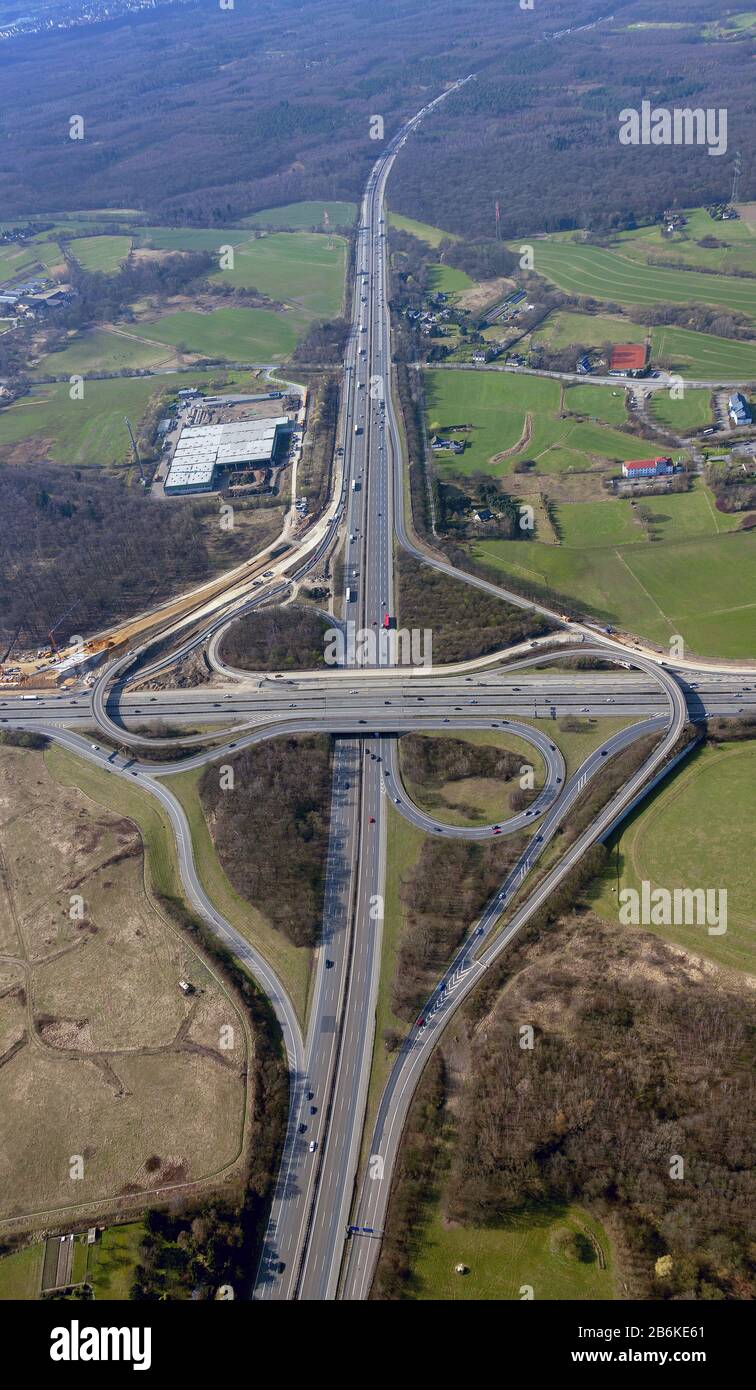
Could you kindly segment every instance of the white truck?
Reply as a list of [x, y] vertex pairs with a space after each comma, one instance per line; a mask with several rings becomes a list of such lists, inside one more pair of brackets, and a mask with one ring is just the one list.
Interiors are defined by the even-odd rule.
[[356, 591], [353, 587], [349, 586], [346, 590], [346, 600], [349, 604], [357, 599]]

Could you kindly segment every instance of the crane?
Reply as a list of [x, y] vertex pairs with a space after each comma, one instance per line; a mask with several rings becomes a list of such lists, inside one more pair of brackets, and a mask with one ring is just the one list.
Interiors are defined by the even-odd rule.
[[76, 600], [60, 617], [48, 632], [48, 639], [52, 650], [56, 652], [59, 650], [58, 644], [56, 643], [53, 635], [67, 616], [79, 605], [80, 600]]
[[139, 468], [141, 482], [143, 487], [146, 481], [142, 463], [139, 453], [137, 444], [129, 419], [124, 417], [130, 438], [133, 452], [134, 458]]
[[19, 636], [21, 629], [21, 624], [18, 624], [8, 647], [0, 659], [0, 666], [4, 665], [9, 658], [14, 648]]

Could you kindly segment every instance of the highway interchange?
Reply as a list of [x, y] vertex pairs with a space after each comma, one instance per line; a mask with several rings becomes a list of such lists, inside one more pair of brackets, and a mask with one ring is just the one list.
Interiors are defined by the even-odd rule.
[[[418, 542], [405, 511], [403, 456], [391, 385], [384, 193], [395, 155], [420, 120], [428, 118], [441, 96], [408, 122], [380, 155], [368, 180], [358, 230], [351, 331], [347, 346], [334, 497], [302, 553], [272, 566], [266, 584], [240, 580], [222, 601], [158, 636], [178, 639], [169, 654], [153, 652], [154, 638], [119, 655], [98, 675], [92, 691], [0, 699], [0, 724], [37, 729], [116, 776], [133, 780], [161, 802], [171, 820], [187, 901], [261, 983], [280, 1022], [290, 1072], [290, 1109], [283, 1157], [252, 1297], [256, 1299], [357, 1300], [369, 1297], [403, 1124], [420, 1076], [442, 1030], [484, 973], [592, 843], [606, 835], [670, 759], [689, 719], [754, 711], [756, 672], [665, 665], [652, 653], [627, 647], [486, 581], [459, 571]], [[328, 730], [333, 736], [333, 788], [321, 940], [316, 952], [306, 1028], [272, 969], [211, 903], [197, 875], [187, 819], [169, 784], [170, 776], [277, 734]], [[267, 677], [231, 672], [217, 660], [217, 635], [234, 615], [284, 596], [322, 557], [340, 526], [345, 538], [343, 614], [359, 628], [380, 630], [385, 614], [395, 614], [394, 545], [441, 571], [556, 622], [560, 634], [492, 660], [410, 671], [393, 663], [392, 649], [379, 651], [376, 667]], [[533, 829], [518, 860], [451, 962], [400, 1050], [373, 1115], [367, 1111], [382, 944], [382, 912], [386, 875], [388, 804], [429, 834], [478, 838]], [[435, 821], [414, 804], [403, 787], [397, 756], [397, 734], [424, 729], [506, 729], [532, 742], [534, 763], [543, 767], [543, 787], [534, 806], [498, 825], [460, 831]], [[612, 755], [649, 731], [659, 736], [650, 756], [528, 892], [525, 884], [585, 787]], [[521, 721], [567, 716], [634, 718], [631, 726], [611, 733], [570, 777], [549, 733]], [[184, 690], [150, 688], [149, 679], [198, 647], [216, 654], [217, 670], [208, 686]], [[613, 670], [582, 671], [555, 665], [567, 652], [619, 662]], [[180, 739], [144, 732], [145, 720], [204, 727]], [[180, 745], [188, 751], [181, 763], [141, 759], [138, 751]], [[369, 1125], [371, 1163], [364, 1163], [366, 1117]]]

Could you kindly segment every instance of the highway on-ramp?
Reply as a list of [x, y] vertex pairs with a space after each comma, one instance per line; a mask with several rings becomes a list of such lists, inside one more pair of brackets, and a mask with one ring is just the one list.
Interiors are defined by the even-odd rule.
[[380, 1248], [393, 1175], [403, 1127], [413, 1095], [432, 1050], [449, 1021], [485, 971], [579, 861], [586, 850], [611, 826], [647, 780], [672, 754], [687, 721], [684, 701], [675, 682], [669, 677], [664, 683], [670, 704], [663, 738], [643, 765], [613, 797], [509, 917], [502, 930], [496, 930], [501, 918], [544, 852], [590, 776], [600, 766], [602, 750], [597, 750], [567, 785], [564, 792], [539, 825], [538, 834], [530, 839], [521, 857], [469, 933], [404, 1042], [382, 1095], [370, 1145], [370, 1161], [366, 1167], [352, 1221], [341, 1296], [350, 1300], [368, 1297]]
[[[567, 623], [554, 611], [457, 569], [420, 542], [406, 517], [402, 446], [393, 397], [383, 202], [386, 183], [398, 149], [447, 92], [408, 121], [375, 163], [361, 208], [351, 329], [347, 346], [335, 496], [291, 574], [291, 556], [254, 593], [247, 581], [230, 591], [225, 602], [177, 627], [181, 645], [167, 656], [154, 638], [115, 658], [96, 679], [90, 702], [75, 695], [40, 695], [22, 709], [17, 700], [0, 701], [0, 721], [40, 730], [118, 777], [131, 778], [161, 802], [172, 824], [187, 899], [268, 992], [284, 1037], [290, 1072], [290, 1111], [284, 1152], [254, 1290], [256, 1299], [365, 1299], [373, 1276], [403, 1124], [421, 1073], [444, 1027], [485, 971], [595, 841], [605, 835], [670, 758], [687, 720], [709, 713], [738, 714], [756, 705], [746, 674], [686, 666], [685, 683], [663, 665], [582, 623]], [[316, 953], [305, 1037], [281, 983], [265, 961], [214, 908], [198, 880], [186, 816], [170, 788], [170, 776], [274, 735], [314, 730], [334, 734], [334, 775], [322, 935]], [[404, 1042], [378, 1106], [369, 1152], [381, 1162], [360, 1171], [381, 958], [388, 802], [427, 833], [468, 838], [533, 829], [521, 856], [470, 932]], [[167, 664], [213, 640], [232, 616], [284, 596], [331, 545], [337, 526], [345, 526], [344, 614], [373, 643], [368, 665], [348, 672], [309, 672], [274, 680], [249, 674], [197, 690], [134, 690], [132, 680], [158, 676]], [[490, 659], [455, 670], [400, 670], [390, 636], [394, 607], [394, 539], [422, 562], [515, 605], [538, 612], [576, 640], [572, 655], [623, 662], [627, 671], [552, 669], [563, 653], [554, 651], [506, 665]], [[532, 742], [545, 761], [545, 785], [533, 807], [503, 823], [467, 831], [434, 822], [412, 802], [401, 783], [395, 737], [408, 730], [508, 729]], [[661, 736], [652, 753], [554, 864], [526, 883], [584, 788], [611, 755], [652, 730]], [[522, 720], [567, 715], [621, 716], [633, 723], [610, 734], [569, 779], [555, 741]], [[133, 725], [157, 718], [219, 727], [177, 738], [138, 732]], [[180, 762], [144, 762], [128, 753], [182, 746], [194, 751]]]

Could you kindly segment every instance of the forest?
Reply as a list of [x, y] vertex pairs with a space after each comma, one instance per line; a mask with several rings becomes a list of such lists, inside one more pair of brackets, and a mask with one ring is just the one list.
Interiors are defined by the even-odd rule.
[[125, 617], [240, 561], [249, 550], [242, 526], [225, 532], [217, 526], [217, 499], [176, 499], [163, 506], [105, 472], [37, 463], [33, 467], [0, 465], [0, 604], [0, 641], [5, 642], [17, 631], [31, 643], [44, 639], [49, 628], [71, 609], [69, 623], [58, 635], [98, 630], [119, 617]]
[[539, 615], [507, 604], [503, 601], [423, 565], [405, 553], [401, 553], [399, 560], [399, 606], [400, 626], [408, 629], [433, 630], [433, 662], [438, 664], [469, 659], [513, 644], [526, 638], [546, 634], [553, 625]]
[[[749, 1211], [754, 1199], [752, 1146], [740, 1122], [749, 1105], [754, 1020], [752, 1004], [734, 983], [697, 970], [694, 959], [640, 931], [624, 936], [584, 912], [568, 916], [522, 967], [473, 1044], [469, 1083], [463, 1091], [445, 1204], [451, 1218], [481, 1225], [500, 1221], [530, 1203], [579, 1201], [620, 1219], [623, 1262], [637, 1297], [752, 1298], [754, 1293], [748, 1250]], [[533, 1050], [520, 1047], [519, 1027], [525, 1018], [536, 1027]], [[670, 1176], [672, 1155], [683, 1156], [683, 1177], [677, 1182]], [[658, 1277], [656, 1260], [671, 1255], [671, 1273]]]
[[331, 799], [331, 741], [325, 734], [271, 740], [248, 747], [233, 758], [233, 795], [222, 788], [218, 765], [208, 764], [199, 783], [202, 805], [212, 829], [216, 849], [222, 865], [233, 886], [296, 946], [312, 947], [316, 943], [321, 922]]
[[[699, 205], [730, 194], [734, 149], [739, 149], [751, 172], [741, 187], [742, 198], [753, 198], [756, 133], [751, 114], [752, 37], [736, 45], [708, 41], [701, 30], [719, 6], [693, 0], [665, 9], [665, 19], [682, 23], [658, 25], [658, 9], [640, 2], [613, 7], [612, 19], [590, 30], [552, 41], [532, 39], [514, 31], [500, 53], [478, 66], [477, 76], [421, 126], [403, 151], [392, 176], [392, 206], [422, 220], [466, 236], [493, 235], [495, 203], [499, 200], [501, 238], [582, 227], [597, 231], [630, 228], [658, 218], [666, 207]], [[705, 148], [694, 146], [628, 146], [618, 143], [618, 114], [625, 108], [639, 109], [644, 97], [667, 108], [727, 108], [730, 146], [724, 157], [710, 158]], [[652, 21], [628, 34], [626, 24]], [[583, 22], [590, 20], [590, 7], [581, 7]]]
[[74, 329], [94, 323], [118, 318], [124, 309], [145, 296], [167, 297], [181, 293], [199, 279], [207, 276], [217, 265], [217, 259], [207, 252], [183, 252], [170, 255], [160, 260], [127, 260], [117, 273], [90, 272], [71, 259], [68, 264], [66, 274], [77, 294], [57, 316], [59, 326], [66, 329]]
[[472, 777], [495, 778], [507, 781], [520, 772], [523, 759], [514, 753], [490, 744], [475, 744], [454, 738], [429, 738], [416, 734], [407, 734], [401, 740], [402, 771], [410, 781], [432, 789], [448, 782]]
[[[404, 912], [391, 991], [392, 1010], [396, 1015], [410, 1022], [422, 1006], [472, 923], [498, 888], [524, 848], [525, 836], [520, 833], [499, 840], [481, 841], [450, 841], [425, 838], [417, 864], [401, 886], [400, 894]], [[390, 1048], [395, 1041], [389, 1036], [383, 1040]]]
[[288, 606], [281, 608], [267, 608], [247, 614], [232, 623], [224, 634], [219, 651], [221, 660], [234, 668], [253, 671], [309, 670], [324, 664], [324, 634], [329, 625], [314, 609], [297, 606]]
[[[381, 114], [388, 137], [404, 119], [460, 75], [476, 77], [442, 106], [402, 149], [391, 180], [392, 207], [470, 238], [494, 235], [494, 202], [500, 201], [502, 238], [557, 228], [629, 226], [672, 205], [706, 204], [729, 196], [731, 157], [709, 158], [704, 148], [620, 146], [618, 112], [650, 96], [668, 106], [728, 107], [731, 147], [742, 152], [744, 198], [754, 197], [754, 126], [751, 118], [750, 38], [715, 42], [703, 30], [722, 4], [696, 0], [678, 6], [679, 26], [636, 28], [629, 37], [626, 25], [659, 18], [650, 0], [618, 0], [609, 19], [598, 0], [552, 0], [548, 5], [491, 7], [490, 0], [394, 0], [306, 0], [292, 13], [270, 4], [219, 9], [198, 3], [153, 10], [92, 28], [16, 39], [4, 46], [4, 108], [0, 200], [18, 222], [29, 213], [97, 207], [131, 208], [163, 223], [231, 226], [256, 209], [307, 199], [356, 199], [378, 148], [369, 135], [371, 116]], [[84, 118], [84, 139], [68, 139], [71, 112]]]
[[[742, 1117], [750, 1108], [754, 1029], [754, 1004], [735, 976], [702, 969], [698, 958], [640, 929], [622, 933], [589, 910], [591, 883], [606, 869], [607, 850], [595, 845], [489, 972], [460, 1012], [454, 1032], [435, 1052], [408, 1116], [373, 1298], [422, 1297], [412, 1265], [424, 1243], [427, 1219], [439, 1208], [445, 1222], [504, 1230], [512, 1220], [519, 1230], [575, 1201], [609, 1229], [624, 1296], [636, 1299], [753, 1299], [754, 1293], [750, 1214], [754, 1199], [752, 1138], [743, 1131]], [[525, 1021], [533, 1028], [533, 1047], [520, 1045]]]

